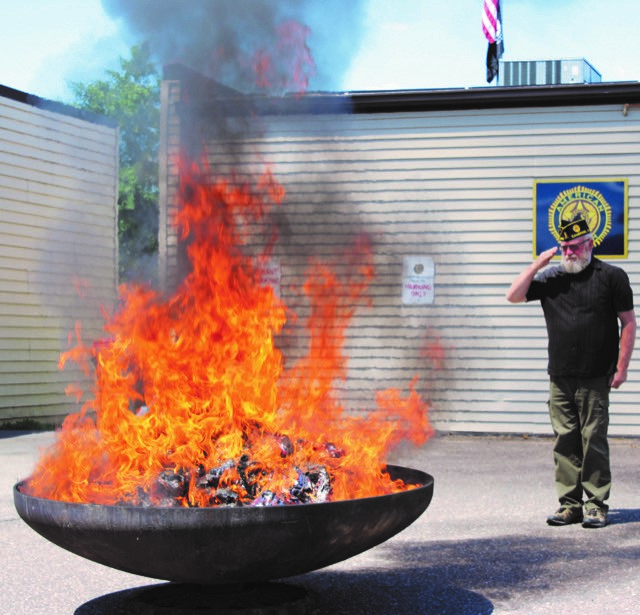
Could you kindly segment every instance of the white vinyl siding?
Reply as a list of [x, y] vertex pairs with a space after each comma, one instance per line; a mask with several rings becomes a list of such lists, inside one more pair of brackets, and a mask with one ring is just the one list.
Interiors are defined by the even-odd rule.
[[67, 347], [67, 337], [77, 320], [82, 320], [83, 336], [89, 343], [100, 334], [102, 320], [99, 306], [112, 307], [116, 296], [117, 256], [116, 218], [117, 210], [118, 138], [116, 128], [30, 105], [10, 98], [0, 97], [0, 424], [35, 418], [54, 423], [75, 408], [65, 393], [65, 386], [80, 379], [76, 370], [59, 371], [57, 365], [60, 352]]
[[[546, 356], [546, 331], [540, 305], [510, 305], [504, 295], [513, 278], [531, 262], [534, 179], [615, 177], [629, 179], [629, 259], [611, 261], [628, 271], [637, 296], [640, 289], [640, 243], [637, 232], [640, 224], [636, 203], [640, 193], [640, 110], [633, 108], [624, 116], [622, 105], [351, 114], [309, 114], [260, 117], [253, 134], [246, 134], [241, 148], [245, 155], [229, 163], [223, 142], [210, 146], [212, 166], [219, 172], [256, 168], [260, 160], [270, 165], [286, 191], [276, 254], [281, 261], [283, 298], [303, 319], [306, 310], [289, 288], [299, 287], [304, 264], [310, 256], [331, 259], [360, 232], [368, 235], [373, 242], [377, 275], [370, 288], [372, 306], [360, 305], [348, 335], [349, 377], [347, 384], [338, 386], [348, 407], [355, 411], [371, 406], [375, 390], [398, 386], [405, 391], [414, 374], [431, 408], [432, 422], [441, 431], [548, 434]], [[611, 434], [640, 436], [640, 362], [632, 360], [628, 383], [612, 393]], [[429, 256], [435, 261], [435, 300], [432, 305], [408, 306], [402, 304], [402, 263], [406, 255]], [[290, 361], [301, 351], [288, 345], [284, 351]], [[433, 348], [443, 348], [442, 360], [432, 361]], [[166, 131], [176, 143], [176, 119]], [[176, 186], [173, 168], [169, 185]], [[256, 226], [256, 238], [266, 229]]]

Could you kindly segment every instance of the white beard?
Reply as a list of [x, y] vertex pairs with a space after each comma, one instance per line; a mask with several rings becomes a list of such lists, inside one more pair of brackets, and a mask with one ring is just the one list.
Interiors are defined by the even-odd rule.
[[568, 259], [566, 254], [562, 256], [561, 264], [565, 271], [570, 274], [575, 274], [579, 273], [585, 269], [589, 264], [591, 260], [591, 253], [589, 252], [582, 256], [578, 256], [574, 259]]

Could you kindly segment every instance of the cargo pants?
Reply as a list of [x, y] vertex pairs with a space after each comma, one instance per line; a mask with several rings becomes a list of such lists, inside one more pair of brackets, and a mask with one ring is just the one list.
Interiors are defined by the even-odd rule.
[[583, 503], [583, 491], [586, 496], [586, 503], [592, 503], [607, 511], [608, 507], [605, 503], [609, 496], [611, 487], [610, 459], [608, 441], [609, 411], [609, 395], [610, 389], [608, 376], [588, 379], [551, 376], [550, 381], [549, 408], [551, 423], [555, 436], [553, 452], [555, 467], [555, 481], [557, 494], [562, 507], [580, 507]]

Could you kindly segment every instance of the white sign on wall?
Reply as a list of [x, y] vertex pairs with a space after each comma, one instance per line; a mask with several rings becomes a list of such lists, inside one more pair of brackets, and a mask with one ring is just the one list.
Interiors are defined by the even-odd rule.
[[403, 260], [402, 301], [404, 305], [415, 305], [432, 304], [434, 301], [434, 294], [435, 266], [432, 257], [424, 256], [405, 256]]

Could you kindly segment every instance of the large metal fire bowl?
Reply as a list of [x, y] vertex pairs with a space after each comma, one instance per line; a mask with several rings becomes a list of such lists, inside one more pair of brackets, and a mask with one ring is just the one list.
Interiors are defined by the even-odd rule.
[[29, 496], [21, 491], [22, 481], [14, 485], [14, 501], [18, 514], [31, 528], [56, 545], [88, 559], [113, 568], [142, 576], [184, 583], [217, 585], [249, 583], [279, 579], [315, 570], [352, 557], [387, 540], [414, 522], [428, 507], [433, 495], [433, 477], [418, 470], [392, 465], [387, 467], [392, 478], [421, 486], [410, 490], [392, 494], [344, 501], [267, 507], [159, 508], [68, 503]]

